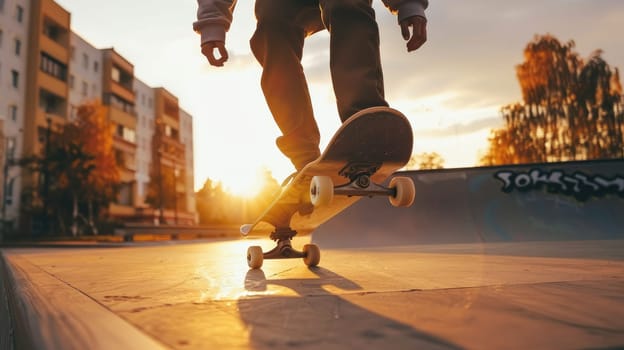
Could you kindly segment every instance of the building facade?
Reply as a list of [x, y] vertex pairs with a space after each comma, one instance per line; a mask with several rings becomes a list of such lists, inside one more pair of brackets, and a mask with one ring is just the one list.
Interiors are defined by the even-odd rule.
[[[162, 87], [152, 88], [134, 76], [134, 64], [112, 48], [97, 48], [71, 30], [71, 14], [52, 0], [0, 0], [0, 121], [2, 144], [0, 158], [3, 162], [2, 183], [2, 222], [19, 223], [20, 193], [26, 188], [36, 188], [43, 192], [49, 187], [45, 174], [28, 173], [15, 164], [17, 158], [44, 153], [49, 133], [76, 119], [76, 108], [85, 103], [97, 102], [102, 104], [109, 121], [114, 125], [113, 146], [121, 178], [118, 196], [108, 211], [111, 218], [129, 222], [196, 223], [193, 184], [193, 154], [192, 117], [181, 109], [177, 97]], [[147, 201], [149, 189], [154, 183], [155, 167], [174, 170], [175, 178], [175, 205], [150, 206]], [[155, 154], [153, 147], [155, 143], [163, 145]], [[44, 208], [52, 204], [43, 202]]]
[[101, 100], [103, 94], [102, 90], [103, 72], [102, 74], [103, 60], [103, 56], [101, 50], [97, 49], [76, 33], [71, 32], [70, 47], [70, 69], [68, 81], [69, 87], [69, 120], [74, 121], [76, 117], [76, 110], [79, 105], [88, 101], [96, 101]]
[[2, 185], [0, 191], [2, 218], [14, 218], [18, 215], [20, 203], [19, 190], [22, 186], [21, 169], [14, 165], [15, 158], [24, 152], [22, 141], [25, 118], [26, 98], [28, 40], [30, 27], [30, 1], [24, 0], [0, 0], [0, 121], [1, 125], [0, 134], [0, 153]]

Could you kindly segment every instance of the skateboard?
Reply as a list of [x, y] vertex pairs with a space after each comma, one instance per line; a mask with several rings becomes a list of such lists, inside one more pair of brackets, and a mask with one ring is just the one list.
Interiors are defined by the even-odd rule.
[[245, 237], [251, 234], [270, 233], [270, 238], [277, 243], [275, 248], [265, 253], [260, 246], [249, 246], [247, 253], [247, 261], [250, 268], [255, 269], [261, 267], [265, 259], [278, 259], [301, 258], [307, 266], [317, 266], [320, 261], [320, 249], [314, 244], [305, 244], [302, 251], [295, 250], [291, 243], [294, 236], [310, 234], [319, 226], [363, 197], [387, 196], [392, 206], [405, 207], [412, 205], [415, 195], [415, 185], [410, 177], [393, 177], [387, 186], [382, 185], [395, 171], [403, 167], [408, 161], [411, 155], [413, 143], [412, 127], [406, 117], [398, 111], [388, 107], [372, 107], [356, 113], [341, 125], [320, 157], [308, 164], [284, 185], [273, 201], [254, 223], [242, 225], [240, 231]]

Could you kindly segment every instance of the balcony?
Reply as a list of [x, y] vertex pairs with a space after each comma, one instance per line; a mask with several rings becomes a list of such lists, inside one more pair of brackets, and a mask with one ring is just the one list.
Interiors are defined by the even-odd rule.
[[68, 97], [69, 91], [69, 87], [67, 83], [43, 71], [39, 71], [38, 77], [39, 79], [39, 85], [42, 89], [47, 91], [55, 95], [65, 99]]
[[58, 23], [46, 14], [44, 15], [41, 29], [40, 42], [40, 49], [56, 59], [60, 62], [67, 64], [69, 61], [69, 30]]
[[42, 113], [46, 115], [51, 115], [63, 117], [66, 115], [67, 109], [67, 100], [64, 98], [44, 89], [39, 89], [39, 108]]
[[41, 51], [40, 60], [40, 70], [57, 79], [63, 82], [67, 82], [67, 73], [68, 69], [66, 64], [60, 62], [46, 53]]
[[113, 94], [105, 94], [103, 100], [104, 105], [108, 106], [110, 111], [109, 116], [112, 121], [116, 123], [128, 126], [132, 128], [136, 128], [137, 118], [137, 114], [134, 105], [124, 100]]
[[172, 164], [176, 164], [183, 161], [185, 158], [185, 146], [178, 141], [167, 137], [162, 137], [162, 146], [160, 149], [162, 159], [167, 160]]
[[49, 39], [54, 42], [63, 47], [69, 47], [69, 32], [67, 29], [50, 18], [46, 16], [43, 21], [42, 33], [45, 38]]

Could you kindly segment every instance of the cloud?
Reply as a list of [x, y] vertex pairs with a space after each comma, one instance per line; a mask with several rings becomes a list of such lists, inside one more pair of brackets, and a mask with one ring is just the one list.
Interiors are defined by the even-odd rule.
[[421, 96], [441, 93], [445, 91], [461, 91], [467, 93], [461, 102], [481, 104], [495, 104], [503, 105], [515, 102], [521, 98], [514, 67], [523, 61], [523, 48], [538, 34], [552, 33], [562, 41], [575, 40], [580, 53], [584, 57], [597, 48], [605, 49], [607, 62], [618, 67], [624, 62], [624, 51], [610, 33], [615, 33], [624, 17], [624, 2], [615, 0], [595, 1], [570, 0], [529, 1], [515, 2], [488, 0], [464, 2], [440, 0], [431, 3], [427, 13], [429, 18], [428, 29], [428, 42], [416, 52], [406, 54], [404, 40], [400, 37], [395, 17], [378, 4], [377, 15], [380, 26], [385, 79], [388, 95], [395, 99], [417, 98]]
[[471, 134], [477, 132], [501, 127], [503, 123], [502, 119], [499, 115], [498, 117], [490, 117], [472, 120], [466, 123], [457, 123], [443, 128], [429, 129], [418, 129], [414, 130], [414, 136], [417, 138], [432, 138], [451, 137], [455, 137], [467, 134]]
[[[411, 118], [417, 136], [415, 147], [426, 151], [438, 150], [450, 164], [470, 165], [476, 158], [473, 152], [487, 142], [487, 129], [501, 126], [500, 107], [520, 101], [521, 97], [514, 67], [523, 61], [523, 48], [538, 34], [550, 33], [562, 41], [574, 40], [579, 54], [584, 58], [597, 48], [604, 51], [603, 58], [612, 66], [624, 70], [624, 51], [619, 34], [624, 18], [624, 0], [536, 0], [514, 1], [488, 0], [461, 1], [455, 0], [431, 0], [428, 11], [428, 42], [416, 52], [408, 53], [395, 18], [379, 1], [373, 1], [380, 30], [382, 59], [387, 100]], [[198, 166], [216, 154], [212, 151], [230, 140], [243, 121], [254, 134], [244, 136], [247, 144], [269, 143], [269, 148], [254, 158], [283, 161], [283, 157], [275, 152], [272, 138], [277, 131], [264, 102], [259, 82], [260, 68], [249, 48], [249, 41], [254, 30], [253, 1], [239, 1], [227, 39], [230, 61], [221, 69], [209, 67], [199, 50], [199, 36], [191, 30], [197, 6], [195, 1], [143, 0], [111, 0], [107, 2], [86, 2], [82, 0], [56, 0], [72, 13], [72, 25], [79, 34], [97, 47], [114, 47], [134, 64], [137, 77], [151, 85], [162, 85], [178, 96], [181, 103], [195, 118]], [[329, 34], [323, 30], [305, 41], [303, 64], [323, 133], [329, 136], [336, 127], [337, 121], [329, 68]], [[212, 172], [220, 167], [216, 160], [211, 160]], [[115, 17], [114, 24], [106, 20]]]

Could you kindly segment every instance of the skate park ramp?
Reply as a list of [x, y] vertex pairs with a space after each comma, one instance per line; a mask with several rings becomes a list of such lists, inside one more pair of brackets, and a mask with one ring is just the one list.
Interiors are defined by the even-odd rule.
[[412, 177], [416, 187], [415, 203], [410, 208], [394, 208], [384, 197], [364, 198], [320, 227], [313, 235], [314, 242], [326, 248], [347, 248], [424, 244], [512, 242], [543, 241], [603, 240], [623, 239], [624, 232], [624, 160], [610, 160], [495, 167], [403, 172], [396, 175]]
[[266, 261], [261, 269], [249, 269], [246, 262], [247, 247], [260, 244], [265, 251], [276, 246], [270, 239], [219, 239], [194, 242], [124, 243], [119, 247], [0, 248], [0, 348], [23, 349], [393, 349], [622, 349], [624, 344], [624, 264], [622, 176], [623, 162], [616, 161], [411, 172], [401, 174], [413, 177], [418, 192], [412, 208], [392, 208], [385, 198], [364, 199], [321, 227], [315, 235], [295, 238], [297, 247], [313, 239], [322, 247], [320, 267], [309, 268], [299, 259]]

